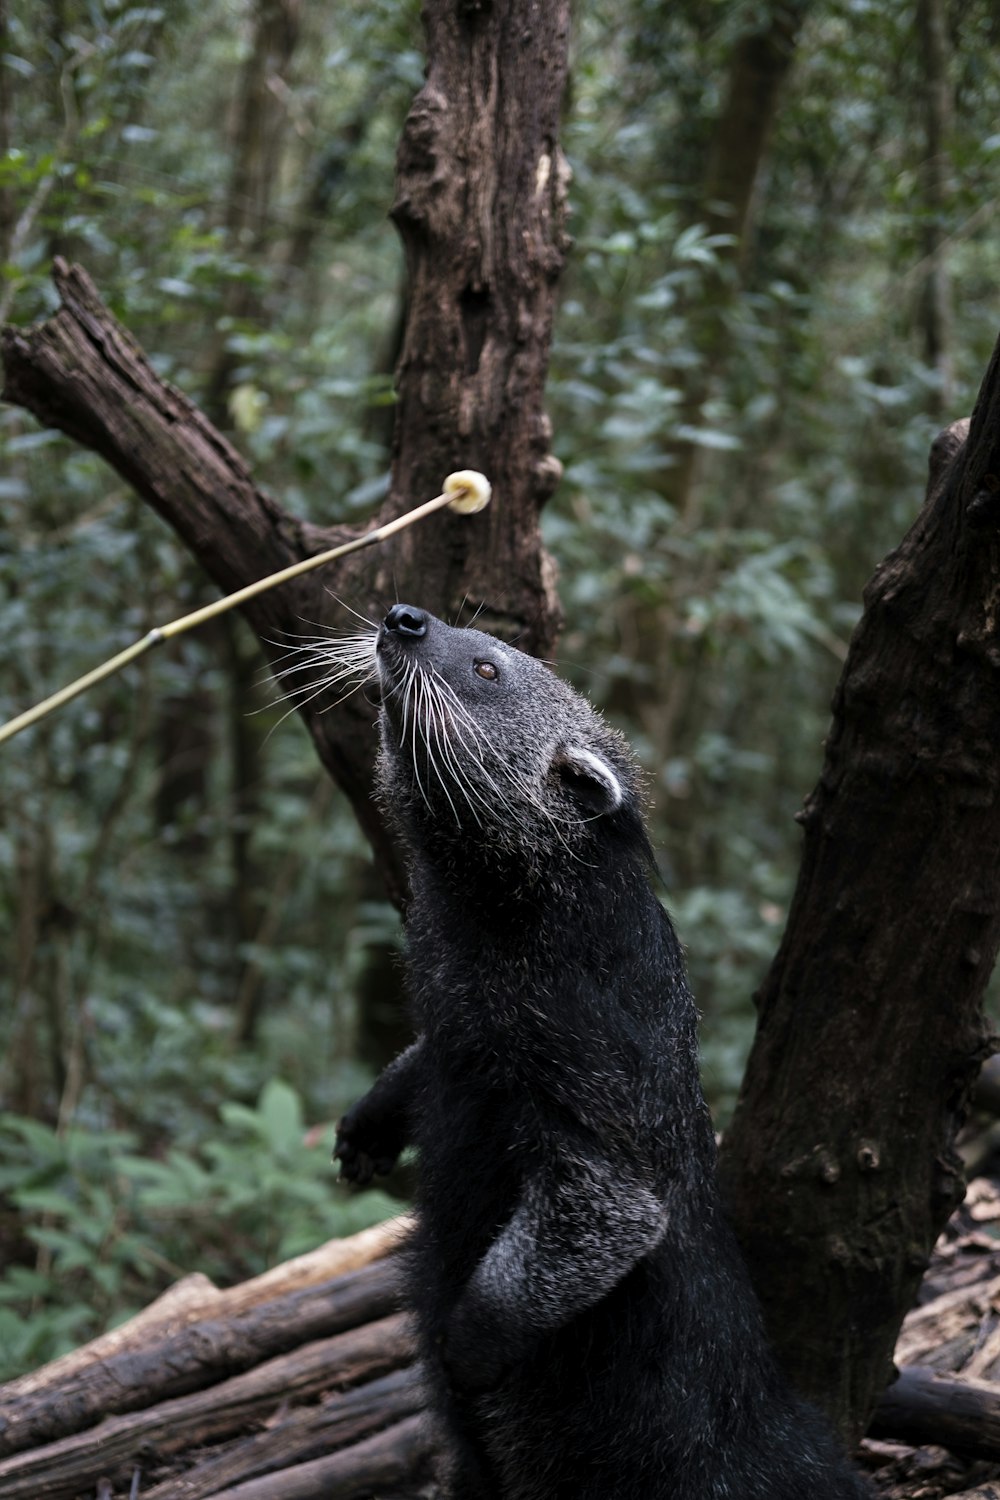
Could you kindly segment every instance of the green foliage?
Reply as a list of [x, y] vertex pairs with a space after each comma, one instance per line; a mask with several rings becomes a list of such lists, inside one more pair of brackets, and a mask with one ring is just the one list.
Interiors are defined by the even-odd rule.
[[[651, 775], [654, 839], [703, 1010], [706, 1084], [721, 1119], [734, 1096], [753, 1022], [750, 997], [777, 943], [797, 864], [796, 812], [817, 774], [829, 700], [867, 576], [917, 513], [929, 439], [941, 420], [941, 377], [927, 362], [923, 296], [927, 229], [940, 219], [955, 284], [953, 416], [968, 413], [995, 333], [998, 256], [989, 213], [998, 152], [997, 15], [981, 0], [964, 4], [955, 38], [951, 197], [932, 211], [922, 185], [926, 102], [911, 6], [842, 0], [809, 11], [757, 185], [753, 230], [738, 262], [730, 237], [707, 230], [702, 187], [735, 44], [771, 7], [704, 0], [584, 2], [576, 10], [575, 69], [566, 125], [574, 240], [557, 325], [548, 400], [566, 479], [544, 517], [568, 618], [561, 665], [627, 730]], [[0, 1096], [3, 1100], [0, 1337], [8, 1372], [35, 1363], [126, 1314], [177, 1272], [199, 1268], [228, 1281], [354, 1222], [350, 1203], [328, 1185], [328, 1147], [305, 1148], [310, 1122], [333, 1120], [359, 1087], [357, 994], [371, 954], [396, 943], [397, 919], [371, 896], [365, 845], [294, 716], [284, 719], [245, 630], [231, 621], [151, 656], [4, 751], [0, 789], [0, 926], [13, 950], [0, 981]], [[403, 266], [388, 212], [398, 131], [423, 71], [417, 0], [303, 8], [295, 56], [270, 77], [266, 213], [237, 171], [239, 110], [254, 38], [254, 0], [147, 6], [124, 0], [71, 0], [52, 8], [15, 0], [4, 9], [7, 106], [0, 105], [0, 292], [19, 324], [52, 311], [51, 255], [80, 258], [161, 371], [228, 425], [262, 482], [298, 515], [323, 523], [366, 515], [384, 490]], [[96, 458], [12, 409], [0, 413], [0, 622], [7, 648], [0, 717], [8, 717], [211, 592], [177, 541]], [[697, 483], [682, 495], [676, 477], [687, 444], [698, 448]], [[249, 1012], [259, 1017], [251, 1045], [239, 1040]], [[362, 1217], [389, 1207], [366, 1195]]]
[[72, 1126], [62, 1132], [18, 1115], [0, 1115], [0, 1221], [16, 1222], [17, 1232], [33, 1249], [33, 1262], [10, 1265], [0, 1277], [0, 1380], [10, 1378], [96, 1334], [138, 1309], [175, 1277], [195, 1266], [222, 1286], [250, 1276], [334, 1237], [352, 1233], [397, 1211], [401, 1206], [376, 1189], [350, 1196], [336, 1184], [331, 1156], [332, 1130], [307, 1131], [300, 1095], [275, 1077], [265, 1085], [255, 1107], [228, 1102], [220, 1107], [218, 1121], [196, 1148], [173, 1147], [157, 1158], [141, 1152], [136, 1132]]

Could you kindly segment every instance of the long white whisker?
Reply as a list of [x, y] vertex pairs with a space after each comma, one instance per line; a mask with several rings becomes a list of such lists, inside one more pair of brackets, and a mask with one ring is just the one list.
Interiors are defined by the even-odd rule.
[[418, 794], [428, 810], [433, 811], [431, 792], [437, 786], [457, 826], [461, 827], [459, 799], [478, 828], [484, 828], [484, 819], [493, 826], [504, 814], [514, 821], [524, 816], [525, 804], [550, 827], [553, 836], [572, 859], [583, 859], [564, 834], [563, 827], [577, 827], [589, 820], [559, 816], [547, 806], [540, 793], [519, 777], [451, 686], [435, 667], [422, 665], [416, 657], [406, 662], [402, 676], [391, 678], [384, 684], [386, 696], [394, 694], [401, 698], [401, 726], [399, 744], [407, 746]]
[[340, 676], [355, 675], [360, 671], [367, 671], [367, 665], [360, 661], [350, 661], [344, 662], [332, 661], [328, 655], [315, 654], [302, 660], [274, 670], [274, 675], [282, 679], [295, 675], [303, 671], [334, 666], [338, 670], [330, 675]]
[[[442, 693], [439, 674], [434, 671], [433, 675], [438, 681], [427, 678], [427, 688], [433, 695], [436, 707], [436, 720], [441, 732], [435, 736], [442, 758], [456, 789], [460, 794], [477, 826], [482, 827], [482, 821], [476, 809], [475, 802], [488, 811], [488, 804], [472, 783], [458, 758], [451, 736], [456, 728], [454, 716]], [[460, 821], [456, 811], [456, 823]], [[468, 748], [463, 738], [463, 747]]]
[[421, 676], [414, 661], [407, 694], [411, 698], [413, 714], [411, 729], [411, 756], [418, 788], [426, 806], [431, 810], [431, 804], [424, 786], [420, 771], [418, 749], [418, 725], [422, 736], [422, 727], [420, 723], [420, 715], [421, 705], [420, 692]]
[[[270, 738], [288, 718], [305, 707], [310, 702], [328, 689], [328, 683], [323, 681], [308, 695], [293, 703], [281, 716], [268, 732], [266, 739]], [[352, 693], [356, 689], [352, 688], [333, 703], [328, 705], [321, 711], [325, 712], [336, 706]], [[291, 693], [274, 701], [279, 703], [288, 701], [297, 694]], [[255, 714], [264, 712], [273, 707], [274, 702], [252, 712]]]
[[358, 620], [370, 628], [370, 630], [377, 633], [378, 629], [378, 625], [356, 610], [344, 600], [340, 598], [330, 589], [326, 587], [325, 591], [340, 607], [346, 610]]
[[[468, 712], [448, 683], [435, 671], [441, 690], [449, 698], [449, 705], [460, 723], [468, 732], [472, 742], [462, 741], [473, 755], [486, 781], [503, 808], [513, 812], [514, 806], [510, 798], [501, 788], [483, 754], [484, 744], [492, 756], [491, 765], [499, 769], [518, 793], [545, 815], [548, 811], [506, 767], [504, 760], [482, 728]], [[481, 799], [486, 807], [485, 799]]]
[[[502, 796], [499, 786], [492, 777], [482, 757], [478, 744], [485, 744], [492, 756], [491, 764], [498, 768], [522, 797], [557, 830], [557, 824], [562, 823], [575, 826], [591, 820], [584, 818], [562, 818], [553, 813], [532, 791], [516, 778], [506, 765], [504, 759], [477, 722], [473, 719], [452, 688], [439, 674], [435, 673], [440, 679], [443, 690], [448, 694], [455, 712], [473, 734], [477, 742], [475, 749], [476, 758], [498, 795]], [[508, 808], [513, 805], [504, 799]]]
[[[457, 826], [461, 827], [461, 819], [448, 787], [440, 762], [441, 761], [452, 770], [452, 782], [457, 786], [453, 770], [453, 757], [441, 714], [431, 709], [429, 716], [429, 733], [427, 743], [429, 765], [434, 773], [448, 803]], [[431, 744], [430, 734], [432, 734], [436, 753]], [[431, 700], [428, 694], [428, 702], [429, 708]], [[440, 700], [434, 700], [439, 705]]]
[[[308, 701], [313, 695], [314, 690], [319, 692], [325, 689], [334, 689], [342, 682], [355, 678], [344, 697], [348, 696], [371, 679], [366, 674], [358, 680], [358, 670], [350, 665], [345, 665], [332, 672], [328, 672], [318, 680], [314, 677], [304, 684], [293, 685], [277, 695], [273, 702], [289, 701], [296, 698], [304, 698]], [[300, 667], [289, 668], [278, 674], [283, 684], [287, 684], [287, 679], [299, 671], [315, 664], [307, 663]]]
[[305, 637], [295, 644], [271, 640], [267, 643], [282, 648], [281, 653], [271, 664], [272, 675], [283, 683], [299, 673], [325, 669], [321, 678], [291, 687], [277, 696], [276, 702], [299, 700], [292, 707], [303, 707], [323, 692], [335, 689], [343, 682], [354, 679], [347, 692], [342, 694], [323, 711], [333, 708], [377, 676], [375, 649], [377, 634], [373, 632], [356, 632], [350, 635], [338, 637], [317, 636]]
[[397, 685], [395, 691], [402, 696], [402, 734], [401, 738], [405, 738], [408, 732], [408, 724], [413, 705], [412, 691], [416, 670], [416, 664], [411, 664], [405, 679]]

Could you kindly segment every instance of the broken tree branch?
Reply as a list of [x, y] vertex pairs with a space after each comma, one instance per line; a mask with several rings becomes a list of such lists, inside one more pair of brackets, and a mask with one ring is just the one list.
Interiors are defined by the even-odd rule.
[[1000, 1459], [1000, 1386], [994, 1382], [942, 1373], [929, 1367], [914, 1365], [904, 1367], [880, 1399], [870, 1429], [873, 1436], [900, 1438], [916, 1444], [938, 1444], [962, 1455], [996, 1460]]
[[728, 1204], [783, 1363], [798, 1389], [828, 1409], [849, 1442], [857, 1439], [890, 1374], [893, 1346], [938, 1234], [965, 1189], [955, 1140], [980, 1063], [992, 1048], [981, 1002], [1000, 942], [1000, 654], [997, 583], [1000, 568], [1000, 345], [986, 374], [970, 427], [956, 423], [934, 444], [926, 500], [910, 532], [874, 573], [836, 695], [822, 774], [801, 815], [804, 834], [802, 865], [782, 944], [758, 995], [759, 1022], [738, 1105], [722, 1147], [721, 1171]]
[[50, 1392], [44, 1389], [6, 1401], [0, 1411], [0, 1456], [12, 1454], [79, 1431], [104, 1416], [136, 1410], [153, 1401], [184, 1395], [291, 1349], [302, 1342], [330, 1336], [395, 1312], [399, 1301], [399, 1271], [391, 1260], [384, 1260], [323, 1283], [283, 1295], [230, 1317], [211, 1317], [167, 1333], [74, 1372]]
[[411, 1224], [406, 1216], [384, 1221], [346, 1238], [337, 1238], [230, 1288], [221, 1291], [201, 1272], [187, 1275], [125, 1323], [32, 1372], [5, 1384], [2, 1389], [5, 1402], [59, 1386], [64, 1380], [92, 1364], [131, 1349], [147, 1346], [152, 1336], [174, 1331], [202, 1318], [232, 1317], [281, 1296], [329, 1281], [348, 1272], [357, 1270], [389, 1255], [401, 1245]]
[[[316, 1340], [193, 1394], [164, 1401], [128, 1414], [109, 1417], [83, 1432], [0, 1461], [0, 1492], [6, 1500], [36, 1500], [42, 1493], [50, 1500], [69, 1500], [104, 1474], [123, 1470], [150, 1451], [161, 1457], [206, 1446], [253, 1428], [287, 1403], [316, 1397], [332, 1388], [338, 1394], [287, 1413], [261, 1433], [238, 1443], [238, 1456], [212, 1457], [213, 1489], [265, 1470], [282, 1468], [351, 1443], [422, 1407], [417, 1374], [397, 1371], [413, 1357], [413, 1344], [404, 1314], [396, 1314], [327, 1339]], [[189, 1475], [185, 1475], [185, 1497], [194, 1498]]]

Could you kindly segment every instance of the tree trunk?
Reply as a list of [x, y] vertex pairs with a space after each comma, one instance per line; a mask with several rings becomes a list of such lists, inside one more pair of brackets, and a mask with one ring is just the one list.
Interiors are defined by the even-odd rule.
[[821, 778], [800, 816], [805, 832], [801, 870], [782, 945], [758, 996], [758, 1027], [738, 1106], [722, 1152], [723, 1188], [781, 1355], [795, 1386], [827, 1407], [848, 1438], [858, 1435], [891, 1373], [892, 1346], [937, 1234], [964, 1190], [954, 1141], [979, 1064], [990, 1048], [980, 1002], [1000, 943], [1000, 653], [996, 621], [1000, 541], [1000, 350], [997, 346], [970, 427], [958, 422], [935, 442], [925, 506], [901, 545], [875, 571], [836, 695]]
[[538, 514], [558, 482], [561, 468], [549, 451], [550, 425], [542, 407], [557, 279], [564, 261], [565, 170], [558, 146], [559, 111], [565, 82], [569, 0], [539, 6], [531, 0], [510, 0], [490, 6], [459, 6], [451, 0], [432, 0], [424, 12], [428, 46], [427, 77], [406, 121], [398, 155], [396, 196], [392, 213], [404, 243], [409, 278], [407, 323], [400, 365], [390, 508], [394, 514], [437, 490], [442, 475], [464, 466], [483, 470], [494, 484], [494, 502], [471, 526], [455, 516], [445, 518], [446, 534], [414, 528], [402, 534], [391, 556], [381, 552], [378, 585], [384, 598], [401, 597], [398, 583], [409, 576], [456, 617], [464, 600], [484, 605], [483, 625], [537, 653], [550, 652], [561, 617], [553, 582], [537, 533]]
[[[962, 1189], [952, 1138], [986, 1040], [979, 1002], [1000, 940], [1000, 772], [995, 752], [1000, 726], [996, 598], [1000, 559], [1000, 379], [995, 355], [966, 445], [946, 439], [939, 454], [960, 453], [935, 479], [919, 521], [873, 579], [837, 698], [823, 775], [806, 808], [804, 864], [784, 941], [760, 996], [760, 1025], [737, 1115], [722, 1154], [725, 1187], [776, 1337], [795, 1383], [829, 1407], [848, 1433], [858, 1430], [886, 1379], [894, 1335], [937, 1231]], [[558, 477], [541, 404], [556, 278], [562, 262], [563, 187], [556, 136], [568, 30], [564, 6], [505, 0], [479, 9], [430, 0], [428, 79], [412, 107], [401, 146], [395, 215], [406, 245], [411, 305], [401, 364], [392, 487], [381, 521], [436, 492], [449, 469], [479, 466], [495, 481], [495, 503], [477, 518], [442, 517], [335, 571], [334, 586], [378, 610], [380, 598], [406, 597], [445, 614], [457, 612], [465, 595], [487, 604], [487, 625], [537, 651], [550, 649], [559, 612], [538, 533], [538, 513]], [[253, 485], [243, 460], [182, 396], [159, 380], [80, 271], [57, 265], [62, 308], [42, 325], [5, 331], [6, 398], [104, 455], [183, 538], [215, 581], [227, 591], [348, 536], [296, 521]], [[397, 857], [369, 800], [372, 749], [369, 710], [357, 697], [323, 715], [321, 698], [303, 710], [323, 762], [350, 795], [397, 900], [403, 888]], [[258, 635], [297, 631], [299, 618], [327, 619], [329, 574], [304, 578], [245, 606]]]
[[[255, 0], [250, 48], [242, 74], [232, 133], [232, 166], [226, 205], [225, 226], [229, 252], [257, 267], [266, 259], [265, 247], [271, 220], [272, 198], [279, 180], [287, 111], [276, 84], [284, 85], [298, 39], [300, 0]], [[203, 399], [206, 414], [215, 425], [228, 428], [227, 405], [237, 358], [228, 345], [227, 334], [217, 328]], [[256, 283], [248, 278], [231, 281], [223, 291], [224, 320], [257, 322], [262, 313], [262, 296]]]
[[[407, 333], [400, 371], [392, 486], [377, 521], [385, 522], [439, 491], [444, 476], [454, 469], [479, 468], [494, 482], [494, 502], [478, 517], [443, 514], [378, 549], [283, 586], [243, 607], [257, 635], [277, 639], [301, 632], [301, 621], [336, 618], [328, 590], [350, 597], [373, 618], [397, 596], [454, 618], [465, 600], [486, 605], [485, 624], [537, 653], [551, 652], [560, 618], [551, 565], [541, 544], [537, 517], [559, 478], [542, 404], [557, 278], [564, 256], [564, 179], [557, 144], [559, 108], [565, 81], [568, 23], [564, 0], [539, 9], [529, 0], [504, 0], [487, 9], [458, 10], [447, 0], [428, 4], [428, 80], [412, 106], [400, 150], [396, 218], [405, 242], [411, 283]], [[103, 455], [177, 532], [218, 585], [228, 591], [354, 535], [348, 527], [321, 528], [296, 520], [254, 485], [243, 459], [182, 394], [160, 381], [129, 334], [110, 315], [83, 271], [58, 262], [54, 274], [63, 305], [49, 320], [29, 328], [3, 331], [4, 397]], [[301, 709], [323, 763], [347, 794], [373, 847], [390, 896], [401, 903], [405, 886], [400, 862], [370, 796], [374, 744], [371, 706], [358, 693], [334, 708], [323, 694]]]

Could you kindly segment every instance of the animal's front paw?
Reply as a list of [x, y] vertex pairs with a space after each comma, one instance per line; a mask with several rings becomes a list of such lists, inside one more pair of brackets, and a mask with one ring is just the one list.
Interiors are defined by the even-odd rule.
[[396, 1143], [380, 1136], [377, 1123], [366, 1116], [363, 1098], [349, 1110], [338, 1124], [333, 1156], [340, 1164], [340, 1176], [360, 1186], [368, 1184], [375, 1175], [388, 1175], [396, 1165], [400, 1148]]

